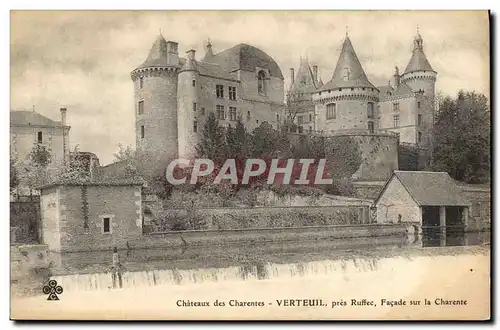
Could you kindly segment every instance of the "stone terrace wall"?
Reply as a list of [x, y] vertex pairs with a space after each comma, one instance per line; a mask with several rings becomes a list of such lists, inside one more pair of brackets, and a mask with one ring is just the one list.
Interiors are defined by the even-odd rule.
[[293, 227], [316, 226], [359, 224], [369, 223], [369, 206], [323, 206], [319, 207], [309, 206], [293, 207], [279, 206], [277, 207], [254, 207], [232, 208], [196, 208], [191, 211], [183, 209], [172, 209], [167, 212], [165, 220], [165, 226], [158, 226], [152, 231], [164, 231], [170, 229], [168, 225], [178, 221], [190, 221], [197, 226], [191, 226], [191, 229], [205, 229], [220, 230], [254, 228], [282, 228]]

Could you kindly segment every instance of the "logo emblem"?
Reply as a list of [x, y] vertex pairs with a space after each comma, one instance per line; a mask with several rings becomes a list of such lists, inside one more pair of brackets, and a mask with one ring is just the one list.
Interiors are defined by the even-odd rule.
[[61, 286], [57, 285], [57, 281], [55, 280], [50, 280], [47, 285], [43, 287], [43, 293], [48, 295], [47, 301], [48, 300], [50, 301], [59, 300], [58, 294], [59, 295], [63, 293], [63, 289]]

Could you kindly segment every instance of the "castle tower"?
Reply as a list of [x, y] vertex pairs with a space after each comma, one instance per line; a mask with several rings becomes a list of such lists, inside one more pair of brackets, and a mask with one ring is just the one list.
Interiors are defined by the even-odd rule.
[[195, 156], [196, 150], [196, 146], [199, 142], [198, 138], [198, 134], [203, 128], [203, 122], [198, 117], [199, 110], [198, 91], [200, 87], [199, 74], [195, 58], [195, 50], [189, 50], [187, 53], [187, 58], [185, 63], [180, 70], [178, 76], [178, 92], [177, 96], [178, 110], [177, 118], [178, 122], [178, 143], [179, 157], [189, 159]]
[[350, 40], [348, 36], [346, 35], [342, 48], [332, 79], [317, 90], [313, 97], [317, 114], [316, 121], [317, 130], [326, 132], [333, 131], [342, 131], [363, 130], [372, 132], [378, 128], [377, 106], [379, 99], [378, 95], [379, 91], [368, 79], [360, 63]]
[[311, 68], [307, 58], [300, 57], [300, 64], [296, 74], [293, 68], [291, 70], [291, 84], [287, 94], [287, 103], [289, 114], [288, 120], [293, 119], [298, 128], [298, 132], [315, 131], [315, 108], [312, 99], [312, 94], [317, 91], [318, 85], [317, 77], [318, 69], [316, 65]]
[[413, 50], [411, 58], [404, 73], [400, 76], [400, 81], [411, 88], [415, 95], [415, 106], [411, 108], [410, 115], [414, 117], [412, 121], [417, 129], [415, 140], [418, 146], [431, 150], [432, 148], [432, 133], [435, 109], [435, 84], [437, 76], [437, 72], [432, 68], [424, 53], [423, 44], [423, 40], [418, 31], [413, 42]]
[[427, 59], [423, 49], [423, 40], [421, 36], [418, 32], [414, 39], [412, 56], [408, 64], [404, 73], [401, 77], [401, 82], [406, 84], [414, 91], [423, 91], [423, 95], [428, 98], [433, 100], [435, 97], [435, 85], [437, 74], [433, 69]]
[[144, 63], [131, 72], [131, 78], [134, 84], [136, 131], [136, 146], [139, 154], [152, 169], [161, 169], [169, 159], [177, 157], [178, 150], [177, 133], [177, 74], [179, 67], [178, 44], [172, 41], [168, 41], [160, 34], [154, 43]]

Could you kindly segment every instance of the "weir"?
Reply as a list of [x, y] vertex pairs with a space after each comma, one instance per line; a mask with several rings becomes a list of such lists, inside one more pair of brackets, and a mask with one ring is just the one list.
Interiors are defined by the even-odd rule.
[[[358, 258], [350, 259], [329, 260], [286, 264], [272, 263], [253, 264], [223, 268], [204, 268], [184, 270], [179, 269], [157, 270], [149, 270], [123, 273], [123, 288], [130, 288], [161, 285], [181, 285], [239, 281], [251, 281], [267, 279], [289, 279], [298, 277], [322, 276], [331, 274], [369, 272], [377, 270], [380, 261], [375, 258]], [[67, 291], [80, 291], [105, 290], [113, 288], [112, 273], [94, 273], [92, 274], [79, 274], [56, 276], [51, 277]]]

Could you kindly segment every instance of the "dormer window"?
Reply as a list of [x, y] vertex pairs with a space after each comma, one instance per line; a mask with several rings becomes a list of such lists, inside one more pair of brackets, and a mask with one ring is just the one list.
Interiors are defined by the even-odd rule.
[[266, 77], [265, 72], [261, 70], [261, 71], [258, 72], [258, 93], [261, 94], [266, 94], [265, 81]]
[[350, 72], [349, 73], [349, 68], [345, 67], [347, 68], [344, 68], [343, 80], [349, 80]]

